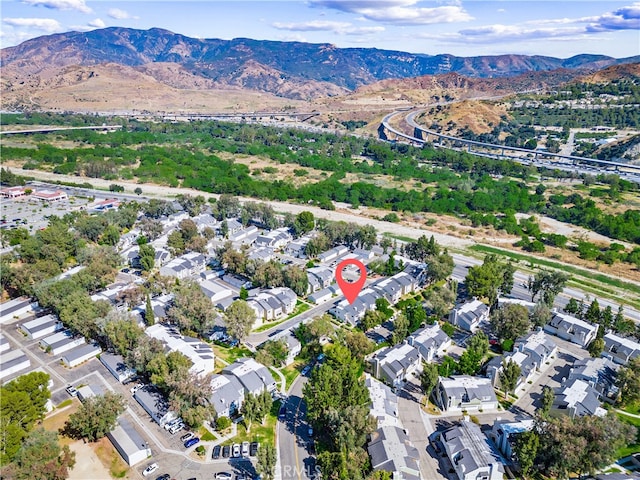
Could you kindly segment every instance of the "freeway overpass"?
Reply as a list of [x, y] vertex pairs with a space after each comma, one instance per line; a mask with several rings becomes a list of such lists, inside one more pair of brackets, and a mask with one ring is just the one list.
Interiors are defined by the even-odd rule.
[[[574, 156], [562, 155], [553, 153], [474, 141], [439, 133], [421, 126], [415, 121], [415, 117], [424, 110], [414, 110], [407, 114], [405, 109], [388, 114], [384, 117], [377, 132], [382, 140], [396, 140], [400, 139], [416, 146], [422, 146], [429, 142], [436, 148], [445, 148], [460, 151], [466, 151], [473, 154], [501, 160], [506, 159], [516, 161], [520, 163], [553, 169], [567, 170], [585, 174], [614, 173], [630, 181], [640, 183], [640, 165], [635, 165]], [[413, 129], [413, 135], [406, 134], [390, 125], [390, 119], [404, 113], [407, 124]]]

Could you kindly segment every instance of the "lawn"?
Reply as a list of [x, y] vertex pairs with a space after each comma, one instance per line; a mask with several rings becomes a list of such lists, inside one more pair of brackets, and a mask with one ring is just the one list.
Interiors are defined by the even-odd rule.
[[244, 423], [238, 423], [237, 428], [237, 435], [231, 439], [223, 443], [223, 445], [230, 445], [234, 443], [240, 443], [244, 441], [248, 441], [251, 442], [256, 441], [262, 444], [269, 444], [275, 447], [275, 433], [277, 421], [277, 414], [281, 403], [277, 401], [273, 403], [271, 411], [262, 424], [254, 422], [251, 426], [250, 432], [248, 434]]
[[311, 307], [310, 305], [302, 301], [298, 300], [295, 308], [293, 312], [287, 317], [278, 321], [273, 322], [269, 322], [253, 330], [253, 332], [258, 333], [268, 330], [286, 321], [291, 319], [300, 314], [310, 309]]
[[253, 356], [252, 352], [245, 347], [237, 346], [239, 347], [229, 347], [214, 343], [212, 347], [214, 351], [216, 358], [220, 359], [230, 364], [236, 361], [237, 359], [245, 357], [251, 357]]
[[301, 360], [295, 360], [293, 363], [281, 369], [281, 373], [284, 375], [286, 382], [285, 390], [288, 390], [292, 384], [295, 380], [300, 374], [301, 369], [306, 365], [306, 362]]
[[631, 417], [617, 412], [617, 414], [620, 420], [626, 423], [633, 425], [638, 428], [638, 432], [635, 443], [622, 447], [616, 452], [616, 458], [623, 458], [632, 454], [640, 452], [640, 418]]

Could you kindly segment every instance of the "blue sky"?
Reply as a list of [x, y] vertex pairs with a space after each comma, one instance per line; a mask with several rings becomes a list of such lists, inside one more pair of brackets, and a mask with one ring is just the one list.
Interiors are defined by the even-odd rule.
[[508, 53], [552, 56], [565, 58], [581, 53], [603, 54], [621, 58], [640, 54], [640, 2], [609, 0], [602, 1], [440, 0], [431, 1], [411, 0], [320, 0], [194, 1], [18, 0], [2, 0], [0, 4], [0, 41], [3, 47], [14, 45], [32, 37], [73, 30], [87, 30], [112, 26], [122, 26], [143, 29], [159, 27], [193, 37], [230, 39], [235, 37], [334, 44], [340, 47], [372, 47], [429, 54], [448, 53], [461, 56], [504, 54]]

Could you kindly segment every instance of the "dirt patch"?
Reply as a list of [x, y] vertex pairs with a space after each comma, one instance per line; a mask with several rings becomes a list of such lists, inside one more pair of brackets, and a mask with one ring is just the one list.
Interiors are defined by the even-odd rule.
[[90, 445], [92, 449], [100, 460], [105, 468], [108, 468], [112, 477], [117, 478], [130, 478], [130, 467], [126, 464], [108, 439], [105, 437]]
[[108, 468], [104, 466], [101, 460], [94, 450], [93, 445], [80, 441], [75, 441], [69, 446], [76, 454], [76, 463], [74, 467], [70, 472], [69, 476], [69, 480], [103, 480], [112, 478]]

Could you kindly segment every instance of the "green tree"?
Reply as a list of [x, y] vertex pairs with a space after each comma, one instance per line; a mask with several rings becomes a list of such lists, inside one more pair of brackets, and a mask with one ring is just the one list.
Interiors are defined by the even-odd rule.
[[20, 448], [22, 442], [37, 421], [44, 417], [46, 401], [51, 397], [48, 389], [49, 375], [43, 372], [33, 372], [19, 377], [0, 388], [0, 422], [3, 433], [0, 445], [0, 463], [7, 464], [12, 460]]
[[142, 270], [146, 271], [150, 271], [154, 268], [155, 264], [155, 250], [152, 245], [148, 244], [144, 244], [139, 246], [139, 262]]
[[256, 472], [261, 475], [261, 478], [265, 480], [273, 480], [275, 475], [276, 462], [277, 458], [275, 448], [271, 445], [267, 443], [263, 443], [258, 450], [257, 455]]
[[69, 477], [69, 471], [75, 466], [75, 453], [70, 450], [68, 446], [60, 447], [56, 433], [39, 428], [30, 433], [17, 453], [13, 464], [9, 466], [8, 478], [14, 478], [18, 480], [63, 480]]
[[283, 339], [279, 339], [277, 340], [268, 340], [260, 346], [256, 355], [256, 359], [258, 359], [258, 353], [264, 361], [257, 360], [265, 365], [279, 367], [283, 366], [287, 358], [288, 352], [287, 342]]
[[71, 414], [65, 425], [65, 433], [73, 438], [81, 439], [85, 439], [91, 442], [95, 441], [103, 437], [115, 427], [117, 418], [125, 409], [125, 402], [121, 395], [108, 392], [103, 396], [98, 396], [85, 399], [77, 411]]
[[525, 306], [517, 304], [507, 304], [496, 310], [491, 316], [490, 321], [494, 333], [502, 340], [514, 340], [528, 332], [531, 326], [529, 316], [529, 312]]
[[193, 331], [202, 334], [211, 329], [216, 317], [215, 311], [212, 307], [211, 301], [203, 292], [199, 285], [194, 281], [185, 281], [175, 288], [175, 294], [172, 306], [167, 311], [167, 317], [170, 321], [179, 325], [182, 330]]
[[640, 401], [640, 357], [637, 357], [630, 360], [627, 365], [620, 368], [616, 377], [616, 385], [619, 389], [619, 396], [618, 401], [620, 405], [631, 405]]
[[500, 383], [503, 391], [508, 394], [514, 392], [521, 374], [521, 369], [519, 365], [515, 362], [510, 359], [502, 362], [502, 368], [499, 374]]
[[529, 278], [528, 284], [528, 288], [532, 295], [532, 301], [534, 301], [536, 296], [540, 295], [540, 300], [549, 307], [552, 306], [556, 297], [564, 288], [570, 276], [564, 272], [541, 269], [534, 276]]
[[564, 312], [569, 313], [567, 314], [573, 315], [579, 318], [582, 316], [582, 308], [581, 310], [580, 305], [576, 300], [576, 299], [572, 297], [564, 308]]
[[237, 339], [242, 342], [250, 332], [252, 327], [256, 320], [256, 313], [245, 300], [236, 300], [226, 309], [224, 317], [228, 332], [230, 336]]
[[301, 236], [315, 228], [315, 218], [312, 212], [307, 211], [303, 211], [298, 214], [295, 218], [294, 223], [294, 229], [297, 236]]
[[375, 300], [376, 310], [384, 315], [385, 320], [389, 319], [393, 315], [393, 311], [390, 307], [390, 305], [387, 299], [383, 297], [380, 297]]
[[140, 337], [145, 334], [143, 330], [133, 318], [127, 313], [121, 313], [116, 310], [112, 310], [99, 324], [101, 336], [105, 341], [107, 348], [123, 356], [137, 345]]
[[533, 471], [533, 467], [538, 453], [539, 445], [539, 436], [536, 432], [530, 431], [519, 433], [515, 438], [513, 450], [520, 466], [524, 478], [527, 478]]
[[409, 333], [409, 321], [403, 313], [398, 313], [393, 323], [392, 341], [394, 344], [398, 344], [406, 338]]
[[530, 315], [530, 320], [532, 324], [537, 327], [542, 327], [551, 320], [552, 313], [548, 306], [541, 302], [537, 302]]
[[419, 378], [421, 387], [428, 400], [430, 398], [433, 391], [438, 384], [439, 378], [438, 365], [433, 363], [429, 363], [423, 362], [423, 368]]
[[512, 264], [501, 262], [495, 254], [490, 254], [485, 257], [482, 265], [470, 267], [465, 280], [465, 284], [469, 295], [480, 298], [487, 298], [490, 306], [495, 305], [499, 293], [508, 294], [513, 286], [513, 273], [514, 269]]
[[489, 350], [489, 341], [485, 333], [481, 331], [478, 331], [470, 337], [467, 343], [467, 349], [477, 354], [481, 359], [485, 357]]
[[599, 324], [601, 317], [601, 313], [598, 300], [594, 299], [589, 306], [585, 314], [585, 320], [595, 324]]
[[548, 386], [544, 386], [542, 392], [540, 411], [542, 417], [547, 417], [550, 411], [552, 406], [555, 399], [555, 395], [553, 389]]
[[305, 270], [296, 265], [289, 265], [282, 270], [283, 282], [284, 285], [292, 290], [299, 296], [303, 296], [307, 294], [308, 286], [308, 277]]
[[145, 323], [147, 326], [151, 326], [155, 324], [155, 317], [152, 306], [150, 294], [148, 293], [147, 292], [146, 299], [146, 303], [144, 317]]
[[244, 287], [241, 287], [239, 293], [239, 298], [243, 300], [247, 300], [249, 296], [248, 290]]
[[441, 363], [438, 367], [438, 372], [440, 376], [444, 377], [448, 377], [455, 374], [457, 370], [457, 364], [455, 360], [451, 356], [447, 355], [443, 359]]
[[589, 352], [590, 356], [596, 358], [600, 356], [604, 349], [605, 345], [603, 338], [597, 337], [588, 345], [587, 350]]

